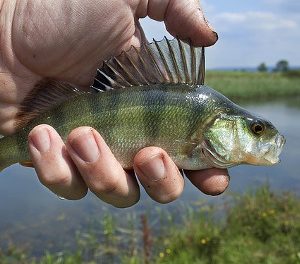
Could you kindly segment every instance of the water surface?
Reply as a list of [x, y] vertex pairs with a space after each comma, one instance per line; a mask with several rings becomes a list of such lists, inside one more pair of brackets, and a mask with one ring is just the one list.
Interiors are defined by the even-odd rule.
[[[90, 219], [94, 218], [99, 219], [109, 211], [121, 217], [127, 213], [149, 211], [162, 210], [166, 212], [178, 209], [183, 203], [191, 203], [195, 201], [205, 201], [222, 202], [226, 194], [216, 197], [209, 197], [202, 194], [187, 181], [184, 193], [180, 199], [168, 205], [160, 205], [154, 202], [143, 192], [140, 203], [132, 208], [119, 210], [103, 203], [91, 194], [79, 201], [71, 201], [61, 200], [40, 184], [32, 169], [14, 165], [3, 172], [0, 177], [0, 246], [7, 245], [11, 242], [31, 250], [35, 254], [42, 254], [45, 249], [56, 250], [63, 246], [66, 247], [74, 242], [76, 230], [85, 230], [91, 224]], [[300, 189], [300, 177], [299, 173], [300, 157], [300, 103], [298, 99], [243, 105], [248, 109], [271, 120], [288, 141], [281, 156], [282, 162], [276, 166], [270, 167], [241, 166], [230, 169], [231, 183], [226, 193], [240, 193], [268, 182], [273, 189], [279, 191], [293, 191], [298, 193]]]

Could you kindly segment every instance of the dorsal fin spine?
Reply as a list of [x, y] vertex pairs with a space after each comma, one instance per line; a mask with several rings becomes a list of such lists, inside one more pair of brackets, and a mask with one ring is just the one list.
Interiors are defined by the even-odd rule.
[[[110, 90], [113, 88], [111, 87], [106, 84], [102, 82], [100, 82], [105, 88], [106, 90]], [[102, 90], [102, 92], [103, 92], [103, 91]]]
[[[91, 85], [91, 88], [97, 91], [98, 92], [105, 92], [99, 88], [95, 87], [96, 86]], [[104, 84], [100, 82], [103, 86], [108, 86]]]
[[[144, 60], [140, 55], [136, 47], [134, 45], [133, 48], [139, 59], [141, 61], [144, 68], [146, 67], [146, 64]], [[145, 76], [138, 70], [139, 74], [142, 76], [144, 76], [142, 77], [146, 80], [147, 84], [149, 82], [147, 81]], [[129, 59], [132, 64], [134, 64], [127, 54], [126, 55], [128, 59]], [[135, 64], [134, 67], [136, 67]]]
[[179, 47], [182, 61], [183, 61], [184, 72], [185, 76], [185, 80], [189, 85], [191, 82], [188, 72], [186, 57], [185, 50], [183, 48], [182, 43], [178, 38], [177, 40]]
[[[147, 80], [144, 75], [143, 75], [135, 64], [132, 60], [128, 55], [126, 52], [125, 55], [128, 60], [134, 68], [139, 75], [148, 86], [149, 84]], [[141, 85], [139, 82], [137, 83], [140, 85]], [[138, 53], [137, 54], [138, 56]]]
[[119, 72], [117, 72], [109, 63], [105, 63], [106, 66], [110, 68], [109, 69], [113, 71], [115, 75], [119, 77], [124, 83], [126, 83], [127, 86], [133, 86], [126, 80], [125, 79]]
[[176, 84], [180, 83], [190, 85], [203, 84], [205, 76], [205, 65], [204, 48], [194, 48], [189, 41], [189, 44], [178, 39], [169, 40], [165, 38], [159, 42], [155, 40], [151, 44], [146, 43], [142, 44], [140, 48], [132, 47], [126, 52], [122, 52], [120, 55], [105, 62], [103, 67], [97, 71], [94, 86], [104, 90], [124, 88], [128, 87], [155, 84]]
[[162, 73], [160, 68], [156, 61], [155, 60], [155, 59], [152, 52], [149, 47], [150, 46], [145, 45], [146, 52], [148, 53], [150, 58], [152, 61], [157, 72], [157, 74], [158, 72], [161, 78], [162, 83], [164, 79], [165, 79], [163, 73]]
[[165, 37], [168, 47], [171, 57], [173, 66], [176, 72], [176, 77], [177, 77], [175, 82], [178, 83], [182, 82], [182, 79], [179, 71], [178, 64], [176, 60], [176, 58], [172, 47], [171, 46], [171, 45], [168, 39]]
[[174, 81], [173, 78], [173, 77], [167, 63], [164, 55], [157, 41], [155, 39], [154, 41], [155, 45], [159, 53], [165, 68], [166, 69], [169, 81], [170, 82], [172, 83]]
[[193, 46], [190, 46], [191, 54], [191, 74], [192, 84], [194, 84], [194, 80], [196, 79], [196, 64], [195, 49]]
[[[125, 88], [125, 87], [121, 85], [117, 82], [116, 82], [109, 76], [102, 71], [101, 72], [98, 68], [97, 70], [98, 74], [99, 74], [105, 77], [110, 83], [115, 85], [119, 87], [120, 88]], [[107, 86], [109, 86], [105, 84], [101, 81], [97, 79], [97, 75], [95, 78], [96, 81], [106, 87]]]
[[198, 81], [196, 81], [202, 85], [204, 84], [205, 74], [205, 59], [204, 48], [202, 48], [201, 52], [200, 63], [199, 70]]
[[130, 84], [130, 86], [136, 85], [135, 86], [139, 85], [139, 82], [135, 79], [133, 75], [131, 74], [130, 73], [118, 59], [118, 58], [115, 57], [114, 59], [115, 61], [121, 68], [125, 73], [129, 79], [128, 83]]
[[[143, 68], [146, 68], [147, 66], [145, 61], [138, 51], [136, 47], [133, 47], [133, 48], [135, 51], [138, 57], [142, 64]], [[152, 83], [150, 80], [150, 83], [146, 76], [143, 75], [145, 74], [139, 73], [142, 75], [146, 82], [148, 84]], [[156, 65], [154, 61], [151, 61], [155, 64], [153, 65]], [[148, 49], [147, 52], [149, 52]], [[150, 54], [149, 56], [151, 56]]]

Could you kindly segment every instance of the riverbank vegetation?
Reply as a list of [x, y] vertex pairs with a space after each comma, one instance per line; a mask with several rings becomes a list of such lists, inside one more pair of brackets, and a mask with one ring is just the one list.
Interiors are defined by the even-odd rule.
[[254, 72], [232, 71], [208, 71], [206, 77], [206, 84], [221, 92], [226, 96], [232, 99], [257, 99], [280, 98], [285, 97], [300, 96], [300, 70], [292, 70], [285, 72]]
[[156, 212], [158, 220], [154, 223], [150, 223], [146, 213], [134, 219], [127, 218], [127, 228], [121, 227], [120, 222], [124, 223], [124, 219], [116, 218], [109, 215], [105, 216], [102, 221], [102, 231], [95, 227], [84, 233], [76, 234], [77, 247], [72, 251], [64, 250], [58, 253], [47, 253], [38, 260], [31, 257], [19, 249], [12, 247], [0, 253], [0, 264], [28, 263], [32, 264], [39, 263], [45, 264], [78, 263], [122, 263], [126, 264], [155, 263], [174, 263], [183, 264], [187, 263], [208, 264], [266, 263], [271, 264], [283, 263], [288, 264], [300, 264], [300, 198], [290, 193], [275, 194], [265, 185], [254, 192], [239, 196], [228, 197], [222, 206], [202, 203], [195, 204], [193, 208], [186, 206], [182, 212], [181, 221], [174, 223], [174, 216], [166, 214], [162, 211]]

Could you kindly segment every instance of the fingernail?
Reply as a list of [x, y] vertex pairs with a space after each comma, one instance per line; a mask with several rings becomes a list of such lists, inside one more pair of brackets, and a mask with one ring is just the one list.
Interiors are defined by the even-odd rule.
[[216, 41], [218, 41], [219, 37], [217, 32], [213, 31], [214, 35], [215, 33]]
[[97, 160], [100, 154], [99, 149], [94, 137], [92, 130], [87, 131], [87, 132], [80, 134], [76, 137], [70, 142], [72, 148], [83, 161], [88, 162], [93, 162]]
[[30, 134], [30, 138], [29, 141], [38, 151], [42, 153], [47, 152], [50, 148], [50, 138], [48, 130], [44, 128], [39, 128], [32, 131], [34, 132]]
[[165, 178], [165, 166], [161, 157], [159, 156], [157, 156], [144, 163], [140, 164], [138, 168], [140, 169], [143, 174], [143, 176], [150, 179], [154, 181], [160, 180], [164, 178]]

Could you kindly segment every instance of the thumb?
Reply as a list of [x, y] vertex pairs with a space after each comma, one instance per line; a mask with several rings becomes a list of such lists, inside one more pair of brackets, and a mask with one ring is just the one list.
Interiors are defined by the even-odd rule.
[[218, 39], [218, 35], [209, 25], [205, 18], [201, 8], [198, 0], [149, 0], [147, 8], [147, 15], [151, 18], [160, 21], [165, 21], [166, 27], [170, 34], [178, 37], [183, 40], [190, 39], [194, 45], [201, 46], [210, 46], [214, 44]]

